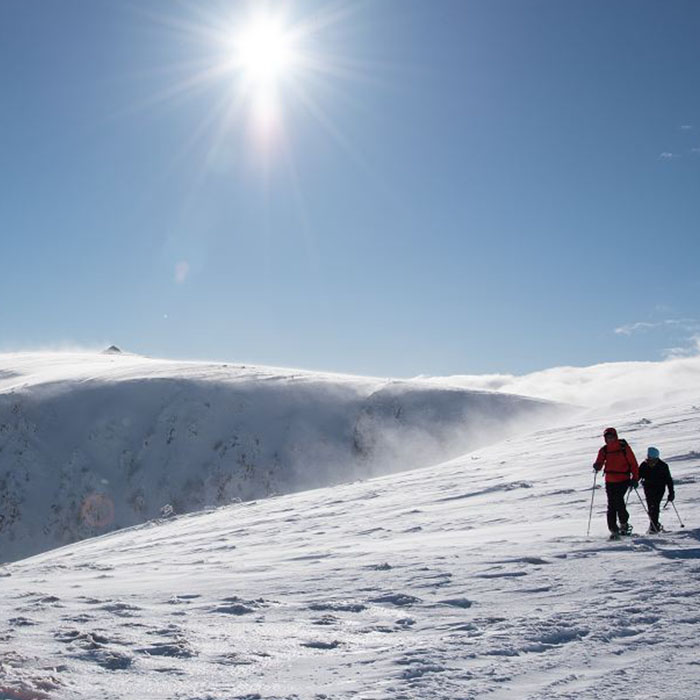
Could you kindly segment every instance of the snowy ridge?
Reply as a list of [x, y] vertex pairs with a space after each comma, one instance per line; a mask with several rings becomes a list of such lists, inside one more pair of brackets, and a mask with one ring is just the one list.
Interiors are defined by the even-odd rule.
[[[697, 593], [700, 552], [700, 390], [696, 401], [659, 405], [649, 402], [626, 414], [599, 413], [593, 418], [492, 445], [437, 466], [340, 486], [261, 500], [145, 524], [49, 552], [0, 568], [1, 681], [6, 696], [73, 700], [147, 697], [190, 700], [362, 698], [366, 700], [508, 698], [543, 700], [637, 697], [677, 700], [693, 698], [697, 693], [700, 602]], [[687, 527], [681, 529], [673, 511], [664, 511], [662, 521], [669, 531], [656, 536], [637, 535], [613, 544], [606, 540], [604, 492], [597, 490], [590, 538], [585, 536], [592, 481], [591, 465], [606, 424], [614, 424], [641, 458], [647, 444], [659, 445], [676, 478], [678, 508]], [[644, 511], [633, 495], [629, 507], [636, 532], [646, 530]]]
[[124, 354], [80, 353], [29, 353], [0, 356], [0, 561], [6, 561], [158, 517], [166, 504], [181, 513], [408, 469], [440, 462], [508, 435], [546, 424], [563, 411], [562, 405], [512, 396], [427, 384], [239, 365], [165, 361]]

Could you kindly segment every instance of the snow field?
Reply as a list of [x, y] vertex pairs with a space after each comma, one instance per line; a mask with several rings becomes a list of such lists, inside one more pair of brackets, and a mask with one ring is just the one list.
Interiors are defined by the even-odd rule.
[[[147, 523], [12, 563], [2, 569], [1, 686], [8, 697], [225, 699], [238, 698], [392, 698], [658, 698], [678, 700], [695, 697], [698, 679], [698, 578], [700, 574], [697, 482], [700, 463], [700, 401], [646, 406], [622, 415], [601, 413], [581, 423], [555, 427], [486, 447], [437, 466], [339, 486], [265, 499]], [[647, 444], [660, 446], [677, 482], [677, 505], [687, 527], [680, 530], [673, 512], [663, 511], [662, 521], [671, 531], [653, 536], [637, 535], [619, 542], [606, 541], [604, 491], [597, 490], [590, 538], [585, 536], [592, 483], [591, 465], [605, 424], [615, 424], [641, 459]], [[642, 506], [630, 499], [629, 510], [637, 533], [647, 529]]]

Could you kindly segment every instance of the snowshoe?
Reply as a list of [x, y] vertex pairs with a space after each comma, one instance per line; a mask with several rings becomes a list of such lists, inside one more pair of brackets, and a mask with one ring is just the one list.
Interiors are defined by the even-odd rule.
[[612, 532], [609, 537], [610, 542], [611, 541], [616, 541], [621, 539], [621, 536], [619, 532]]
[[633, 527], [628, 523], [627, 523], [620, 526], [620, 535], [625, 536], [630, 536], [632, 533]]

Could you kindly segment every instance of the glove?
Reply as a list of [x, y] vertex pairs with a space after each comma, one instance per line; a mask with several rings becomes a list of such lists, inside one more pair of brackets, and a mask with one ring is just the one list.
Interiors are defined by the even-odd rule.
[[673, 502], [675, 498], [675, 494], [671, 492], [670, 494], [669, 492], [667, 499], [669, 502]]
[[602, 468], [602, 466], [601, 466], [595, 464], [593, 465], [593, 469], [597, 474]]
[[635, 479], [632, 479], [630, 483], [630, 485], [633, 489], [637, 489], [639, 485], [639, 481]]

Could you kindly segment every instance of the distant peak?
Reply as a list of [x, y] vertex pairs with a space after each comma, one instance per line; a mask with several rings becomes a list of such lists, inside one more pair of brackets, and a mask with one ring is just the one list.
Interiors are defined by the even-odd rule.
[[109, 347], [102, 351], [104, 355], [105, 354], [122, 354], [122, 350], [117, 346], [115, 345], [110, 345]]

